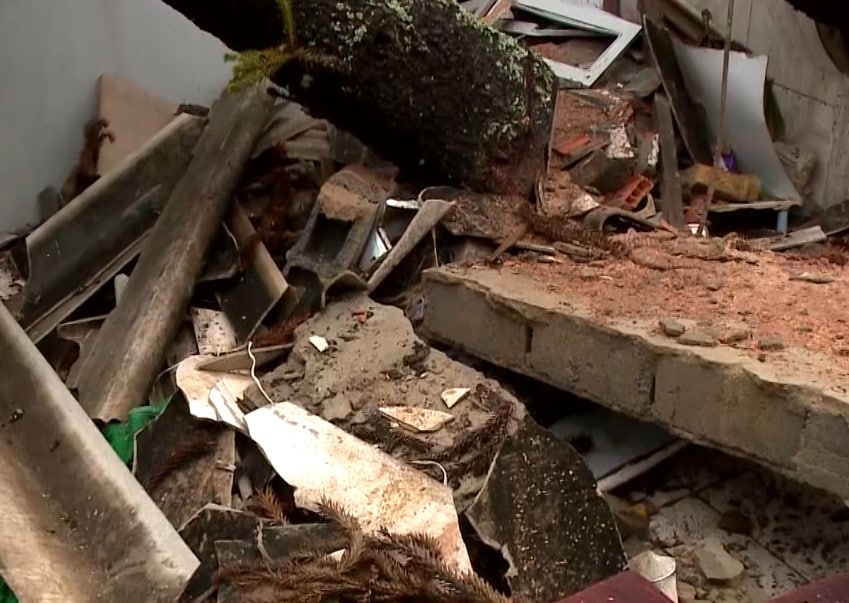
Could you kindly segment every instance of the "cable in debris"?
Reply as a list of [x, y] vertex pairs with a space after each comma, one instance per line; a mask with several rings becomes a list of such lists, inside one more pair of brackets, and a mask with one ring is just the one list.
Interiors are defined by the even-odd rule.
[[443, 485], [448, 487], [448, 475], [447, 471], [444, 466], [439, 463], [434, 461], [422, 460], [418, 460], [414, 461], [410, 461], [411, 464], [418, 465], [425, 465], [438, 467], [442, 471], [443, 475]]
[[260, 392], [270, 405], [273, 405], [274, 403], [263, 387], [256, 375], [256, 367], [257, 363], [256, 358], [252, 351], [252, 341], [248, 341], [247, 346], [247, 352], [251, 360], [250, 376]]

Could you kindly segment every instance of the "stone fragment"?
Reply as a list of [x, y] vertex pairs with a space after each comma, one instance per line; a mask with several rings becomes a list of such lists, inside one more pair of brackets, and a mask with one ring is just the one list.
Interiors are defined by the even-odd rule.
[[328, 422], [344, 420], [352, 413], [353, 409], [348, 397], [341, 394], [337, 394], [323, 401], [321, 405], [321, 417]]
[[836, 280], [832, 277], [827, 275], [811, 273], [807, 272], [796, 274], [790, 276], [789, 280], [807, 282], [814, 284], [830, 284]]
[[453, 387], [455, 388], [450, 388], [443, 391], [440, 396], [445, 405], [450, 409], [452, 408], [466, 397], [470, 393], [471, 389], [466, 387]]
[[723, 333], [719, 340], [722, 344], [730, 344], [739, 343], [748, 340], [751, 336], [751, 331], [746, 328], [734, 328]]
[[707, 579], [713, 582], [730, 582], [741, 576], [745, 569], [742, 563], [730, 555], [718, 539], [712, 537], [704, 539], [696, 551], [696, 557], [700, 570]]
[[659, 325], [662, 331], [666, 336], [674, 338], [679, 337], [685, 333], [686, 327], [681, 323], [674, 319], [668, 318], [664, 318], [659, 321]]
[[391, 420], [396, 422], [408, 430], [415, 432], [435, 432], [454, 419], [454, 415], [440, 411], [416, 407], [393, 406], [379, 408], [379, 412]]
[[678, 340], [680, 344], [696, 347], [715, 347], [718, 343], [716, 335], [706, 330], [692, 330], [694, 331], [689, 331], [682, 335]]
[[724, 284], [721, 279], [717, 278], [707, 278], [704, 282], [706, 288], [710, 291], [718, 291], [722, 288]]
[[778, 335], [767, 335], [760, 339], [758, 343], [758, 348], [763, 351], [782, 351], [785, 347], [784, 339]]

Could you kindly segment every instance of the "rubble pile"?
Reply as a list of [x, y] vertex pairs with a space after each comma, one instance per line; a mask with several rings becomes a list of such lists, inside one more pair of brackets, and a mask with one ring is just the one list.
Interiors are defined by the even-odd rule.
[[[827, 340], [828, 315], [841, 300], [818, 298], [806, 332], [787, 332], [763, 303], [791, 305], [783, 286], [827, 287], [846, 278], [848, 220], [816, 218], [805, 204], [815, 167], [810, 152], [773, 139], [764, 61], [732, 51], [726, 104], [720, 102], [722, 52], [711, 37], [690, 41], [670, 32], [662, 18], [645, 16], [639, 24], [584, 6], [536, 0], [469, 2], [462, 9], [534, 53], [526, 87], [557, 76], [545, 163], [529, 196], [500, 183], [492, 193], [483, 182], [504, 167], [476, 165], [470, 185], [427, 178], [452, 168], [409, 170], [417, 143], [434, 156], [433, 141], [383, 140], [384, 158], [352, 134], [264, 85], [224, 93], [212, 108], [169, 104], [112, 75], [100, 78], [98, 114], [84, 128], [85, 146], [64, 187], [46, 189], [40, 199], [44, 222], [0, 251], [0, 338], [18, 375], [0, 387], [0, 427], [11, 433], [4, 455], [19, 458], [15, 480], [33, 472], [45, 484], [43, 500], [25, 488], [8, 494], [52, 533], [57, 530], [90, 554], [67, 566], [68, 550], [49, 551], [40, 570], [0, 543], [3, 578], [21, 600], [232, 601], [572, 601], [584, 589], [629, 593], [629, 600], [694, 600], [695, 586], [674, 587], [675, 560], [654, 556], [629, 564], [623, 543], [652, 513], [609, 493], [679, 451], [685, 443], [658, 428], [625, 423], [593, 410], [580, 424], [569, 418], [542, 427], [513, 389], [432, 344], [418, 332], [428, 307], [421, 273], [447, 265], [496, 268], [536, 279], [550, 293], [590, 298], [595, 317], [657, 315], [657, 334], [692, 349], [729, 345], [761, 358], [804, 343], [835, 356], [835, 371], [849, 370], [846, 349]], [[708, 582], [736, 583], [748, 568], [711, 538], [680, 553], [700, 572], [700, 594]], [[479, 335], [529, 354], [531, 344], [494, 329]], [[480, 319], [469, 308], [454, 307], [454, 320], [468, 324]], [[507, 40], [487, 28], [481, 40]], [[739, 320], [741, 303], [757, 321]]]

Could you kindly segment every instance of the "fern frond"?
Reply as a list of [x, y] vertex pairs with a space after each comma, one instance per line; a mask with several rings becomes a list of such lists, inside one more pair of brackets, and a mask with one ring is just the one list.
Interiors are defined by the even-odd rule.
[[296, 56], [296, 52], [286, 46], [258, 50], [247, 50], [239, 53], [236, 57], [229, 89], [236, 92], [246, 89], [271, 76], [284, 66]]

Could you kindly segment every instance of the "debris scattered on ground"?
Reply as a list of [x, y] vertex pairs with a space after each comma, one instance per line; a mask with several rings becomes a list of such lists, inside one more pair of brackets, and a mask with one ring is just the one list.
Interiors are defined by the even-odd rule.
[[[345, 6], [281, 1], [279, 48], [247, 51], [265, 35], [236, 18], [230, 5], [205, 7], [166, 1], [239, 52], [232, 86], [212, 108], [172, 104], [115, 75], [98, 79], [98, 110], [83, 126], [83, 146], [61, 189], [48, 185], [37, 198], [44, 223], [0, 244], [0, 299], [14, 318], [0, 313], [0, 339], [19, 371], [0, 384], [9, 442], [10, 521], [32, 500], [29, 525], [2, 546], [5, 579], [27, 600], [174, 600], [299, 600], [544, 601], [604, 600], [745, 601], [757, 565], [741, 542], [763, 537], [758, 513], [730, 505], [698, 542], [666, 541], [656, 532], [660, 505], [618, 494], [682, 453], [688, 443], [663, 430], [599, 408], [546, 420], [482, 363], [500, 360], [469, 348], [475, 368], [416, 334], [428, 308], [421, 272], [451, 263], [521, 276], [600, 323], [646, 322], [652, 342], [694, 357], [738, 350], [765, 363], [801, 350], [828, 361], [830, 374], [849, 376], [849, 334], [841, 285], [849, 280], [848, 223], [837, 209], [812, 218], [800, 209], [812, 189], [817, 154], [772, 135], [765, 58], [730, 50], [727, 78], [708, 32], [697, 44], [680, 38], [681, 14], [627, 20], [600, 8], [545, 0], [427, 2], [424, 11], [402, 0], [403, 27], [396, 27], [399, 11], [339, 13]], [[543, 344], [530, 327], [518, 333], [493, 325], [470, 304], [456, 303], [453, 323], [509, 343], [505, 353], [521, 358], [581, 348], [580, 337]], [[53, 533], [79, 532], [84, 559], [43, 540], [36, 523]], [[617, 354], [602, 362], [579, 358], [605, 380], [630, 370], [631, 359]], [[28, 571], [27, 557], [42, 548], [52, 567]], [[358, 39], [342, 69], [336, 54], [345, 36]], [[117, 458], [100, 459], [103, 441], [88, 447], [81, 436], [108, 440]], [[32, 421], [48, 430], [49, 451], [36, 447]], [[308, 21], [307, 40], [295, 40], [292, 18]], [[325, 10], [337, 15], [332, 33], [315, 17]], [[124, 561], [114, 551], [119, 540], [139, 554]], [[507, 315], [520, 309], [491, 299]], [[476, 110], [457, 112], [457, 98]], [[418, 46], [405, 43], [420, 28]]]

